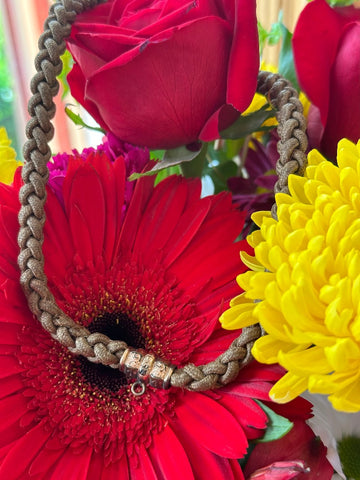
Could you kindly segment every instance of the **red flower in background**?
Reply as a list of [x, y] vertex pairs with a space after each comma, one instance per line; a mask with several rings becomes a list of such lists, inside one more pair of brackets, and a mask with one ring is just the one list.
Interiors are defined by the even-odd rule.
[[[172, 388], [164, 391], [148, 388], [142, 397], [133, 396], [126, 378], [122, 373], [75, 356], [46, 333], [31, 315], [20, 287], [17, 263], [18, 201], [19, 177], [13, 187], [0, 185], [0, 206], [0, 477], [9, 480], [57, 479], [112, 480], [209, 479], [219, 480], [244, 479], [237, 460], [247, 452], [248, 440], [262, 436], [268, 418], [254, 399], [268, 401], [268, 390], [283, 372], [277, 366], [262, 366], [254, 362], [242, 369], [236, 382], [213, 392], [199, 393]], [[111, 163], [105, 153], [90, 152], [86, 159], [75, 156], [70, 158], [63, 185], [63, 202], [48, 188], [44, 245], [45, 267], [49, 286], [61, 308], [77, 322], [137, 348], [141, 347], [180, 366], [190, 362], [197, 364], [207, 363], [225, 350], [238, 333], [220, 329], [218, 321], [219, 312], [238, 291], [234, 276], [245, 268], [239, 264], [238, 250], [246, 248], [246, 243], [233, 243], [242, 228], [243, 216], [232, 205], [230, 195], [224, 194], [200, 199], [200, 182], [171, 176], [153, 188], [153, 178], [146, 177], [137, 182], [124, 216], [125, 167], [122, 156]]]
[[113, 0], [100, 5], [78, 16], [68, 41], [68, 46], [76, 62], [68, 77], [69, 84], [73, 95], [93, 116], [105, 130], [110, 131], [122, 140], [151, 148], [170, 148], [191, 143], [199, 138], [206, 141], [217, 138], [220, 130], [229, 125], [250, 103], [255, 92], [259, 62], [255, 0], [202, 0], [185, 2], [178, 0], [127, 1]]
[[[60, 201], [63, 202], [62, 188], [70, 157], [75, 155], [85, 161], [88, 156], [96, 151], [105, 153], [110, 160], [115, 161], [120, 155], [123, 159], [127, 178], [132, 174], [142, 172], [149, 160], [149, 151], [145, 148], [141, 148], [119, 141], [113, 134], [109, 133], [103, 137], [103, 143], [98, 146], [96, 150], [92, 147], [86, 148], [79, 154], [75, 149], [72, 156], [66, 153], [55, 155], [48, 164], [49, 172], [49, 184]], [[123, 210], [125, 211], [132, 194], [136, 182], [125, 182], [124, 203]]]
[[360, 77], [359, 73], [360, 57], [360, 10], [352, 6], [331, 8], [325, 0], [314, 0], [305, 7], [299, 17], [293, 36], [293, 45], [295, 66], [300, 86], [315, 107], [311, 107], [308, 118], [308, 132], [311, 146], [317, 148], [330, 159], [335, 159], [338, 140], [342, 138], [347, 138], [355, 142], [360, 138]]
[[268, 142], [264, 145], [256, 139], [252, 139], [244, 162], [244, 168], [246, 172], [246, 177], [232, 177], [227, 180], [228, 187], [232, 194], [234, 204], [242, 211], [246, 213], [244, 228], [242, 232], [242, 237], [245, 238], [254, 225], [250, 217], [254, 212], [262, 210], [271, 210], [275, 201], [274, 192], [274, 188], [277, 178], [275, 169], [278, 158], [277, 145], [278, 138], [276, 133], [272, 133]]
[[286, 435], [277, 440], [265, 443], [258, 443], [252, 451], [244, 469], [244, 474], [247, 480], [288, 480], [292, 478], [299, 480], [331, 480], [333, 473], [333, 468], [328, 461], [326, 457], [326, 448], [323, 444], [320, 439], [316, 437], [310, 427], [305, 422], [306, 416], [306, 408], [304, 404], [305, 400], [300, 397], [290, 403], [281, 405], [271, 404], [271, 408], [279, 414], [284, 416], [293, 422], [293, 427]]

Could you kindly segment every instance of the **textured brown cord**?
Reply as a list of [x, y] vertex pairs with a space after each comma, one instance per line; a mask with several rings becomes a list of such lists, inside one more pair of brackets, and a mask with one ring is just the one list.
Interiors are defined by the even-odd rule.
[[306, 150], [308, 145], [308, 141], [306, 133], [306, 122], [303, 112], [303, 107], [298, 97], [297, 91], [292, 87], [291, 83], [280, 75], [264, 71], [260, 71], [258, 77], [258, 86], [257, 91], [267, 97], [269, 102], [277, 111], [279, 141], [277, 145], [279, 156], [276, 168], [278, 179], [274, 188], [274, 193], [288, 193], [288, 178], [290, 174], [303, 175], [306, 167]]
[[[36, 73], [31, 82], [32, 97], [28, 107], [31, 118], [27, 125], [26, 132], [28, 139], [24, 147], [25, 164], [22, 171], [24, 184], [20, 192], [21, 207], [19, 214], [20, 229], [18, 239], [20, 248], [19, 263], [21, 274], [21, 283], [28, 300], [29, 307], [52, 337], [76, 354], [85, 356], [89, 361], [117, 368], [127, 346], [124, 342], [112, 340], [100, 333], [90, 333], [88, 329], [78, 325], [61, 311], [47, 286], [42, 248], [45, 217], [44, 208], [48, 175], [47, 163], [52, 155], [48, 143], [53, 136], [53, 127], [50, 121], [55, 116], [55, 106], [53, 100], [58, 91], [58, 83], [55, 77], [61, 72], [62, 66], [60, 58], [66, 48], [64, 40], [70, 33], [71, 26], [77, 14], [102, 2], [102, 0], [59, 0], [56, 4], [51, 6], [49, 16], [45, 23], [44, 31], [39, 40], [39, 52], [35, 60]], [[171, 378], [171, 385], [192, 390], [206, 390], [226, 384], [236, 378], [240, 368], [251, 361], [251, 349], [254, 342], [261, 334], [260, 326], [244, 328], [241, 334], [222, 355], [209, 364], [197, 367], [191, 364], [175, 371]], [[298, 132], [302, 121], [297, 119], [298, 106], [292, 106], [297, 102], [292, 91], [288, 93], [288, 85], [284, 86], [287, 93], [283, 94], [279, 78], [273, 81], [268, 75], [259, 75], [259, 91], [269, 95], [271, 103], [280, 110], [279, 115], [281, 144], [280, 149], [280, 163], [286, 169], [285, 163], [294, 158], [296, 165], [300, 165], [298, 146], [305, 141]], [[297, 124], [291, 129], [283, 126], [284, 119]]]

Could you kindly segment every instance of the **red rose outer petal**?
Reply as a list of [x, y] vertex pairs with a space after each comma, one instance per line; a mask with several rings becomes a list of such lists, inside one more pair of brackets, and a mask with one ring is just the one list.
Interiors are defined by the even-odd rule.
[[238, 111], [243, 112], [249, 106], [249, 102], [255, 94], [256, 86], [256, 80], [259, 68], [259, 51], [256, 16], [256, 2], [249, 2], [249, 0], [237, 0], [235, 4], [235, 15], [234, 36], [229, 61], [226, 100], [227, 104], [234, 106]]
[[356, 143], [360, 136], [359, 128], [360, 124], [360, 21], [349, 24], [344, 30], [338, 48], [338, 52], [330, 76], [330, 86], [331, 98], [329, 106], [328, 120], [323, 135], [321, 146], [321, 151], [326, 155], [331, 158], [335, 156], [338, 141], [342, 138], [347, 138]]
[[103, 119], [113, 133], [123, 140], [152, 148], [167, 148], [190, 143], [196, 140], [203, 126], [212, 114], [225, 103], [226, 81], [226, 74], [231, 41], [231, 33], [226, 23], [218, 18], [206, 18], [195, 22], [175, 32], [171, 38], [163, 43], [150, 43], [141, 53], [126, 64], [123, 64], [124, 58], [120, 58], [102, 68], [87, 81], [85, 99], [99, 105], [115, 105], [112, 99], [116, 98], [115, 109], [105, 108], [101, 113]]
[[330, 89], [329, 78], [332, 65], [335, 58], [338, 42], [340, 38], [340, 31], [341, 25], [334, 10], [323, 0], [315, 0], [309, 3], [300, 15], [293, 36], [293, 45], [295, 66], [300, 86], [306, 93], [309, 98], [321, 111], [321, 120], [325, 125], [328, 114]]

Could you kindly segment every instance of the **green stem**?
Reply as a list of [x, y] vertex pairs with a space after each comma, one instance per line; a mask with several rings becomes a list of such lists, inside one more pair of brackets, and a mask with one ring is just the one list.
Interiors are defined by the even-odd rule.
[[203, 143], [202, 147], [197, 156], [192, 160], [188, 162], [184, 162], [180, 164], [180, 166], [183, 176], [187, 178], [192, 178], [197, 177], [201, 178], [203, 170], [205, 165], [207, 149], [207, 143]]

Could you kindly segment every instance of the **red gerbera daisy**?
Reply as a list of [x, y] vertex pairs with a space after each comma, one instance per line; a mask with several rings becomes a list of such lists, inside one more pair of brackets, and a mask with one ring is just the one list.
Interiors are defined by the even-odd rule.
[[[18, 177], [12, 187], [0, 185], [0, 479], [88, 480], [163, 479], [244, 479], [237, 460], [246, 453], [248, 439], [261, 436], [266, 425], [266, 415], [253, 398], [267, 400], [270, 385], [280, 374], [276, 367], [259, 366], [253, 363], [241, 371], [237, 382], [215, 392], [197, 393], [174, 388], [159, 391], [149, 387], [142, 396], [133, 396], [125, 376], [120, 372], [73, 355], [41, 328], [30, 312], [19, 285], [17, 236], [18, 193], [20, 182]], [[110, 162], [104, 153], [89, 153], [86, 160], [74, 157], [70, 161], [63, 186], [63, 200], [48, 189], [44, 246], [45, 266], [49, 287], [61, 308], [78, 323], [137, 348], [141, 347], [180, 366], [188, 362], [204, 364], [226, 349], [237, 333], [220, 330], [217, 316], [237, 292], [235, 277], [240, 270], [238, 252], [246, 246], [233, 243], [243, 224], [242, 216], [231, 206], [231, 197], [225, 194], [200, 199], [200, 183], [170, 176], [154, 188], [149, 176], [137, 182], [124, 217], [123, 212], [125, 173], [123, 158]]]

